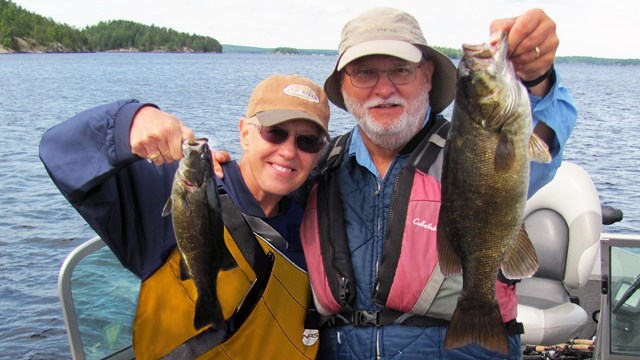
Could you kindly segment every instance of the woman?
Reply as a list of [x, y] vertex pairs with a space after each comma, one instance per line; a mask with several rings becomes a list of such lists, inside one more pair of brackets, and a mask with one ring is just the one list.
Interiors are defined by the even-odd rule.
[[173, 177], [182, 154], [181, 139], [194, 137], [193, 132], [174, 117], [149, 104], [142, 104], [135, 100], [120, 101], [85, 111], [47, 131], [40, 144], [40, 156], [53, 181], [68, 200], [110, 247], [123, 265], [142, 279], [142, 284], [134, 325], [134, 349], [137, 358], [258, 358], [313, 358], [317, 349], [317, 331], [303, 329], [309, 290], [299, 235], [302, 209], [286, 195], [301, 186], [318, 161], [328, 137], [329, 104], [323, 90], [308, 79], [298, 76], [273, 75], [262, 82], [252, 92], [245, 117], [240, 120], [240, 138], [244, 155], [239, 163], [224, 164], [225, 178], [218, 181], [220, 192], [231, 199], [235, 207], [224, 208], [223, 212], [241, 211], [226, 226], [226, 243], [238, 265], [237, 269], [221, 272], [218, 278], [218, 295], [226, 320], [226, 329], [205, 328], [197, 331], [193, 326], [194, 300], [197, 295], [192, 280], [181, 280], [179, 270], [179, 255], [170, 218], [161, 216], [164, 204], [170, 195]]

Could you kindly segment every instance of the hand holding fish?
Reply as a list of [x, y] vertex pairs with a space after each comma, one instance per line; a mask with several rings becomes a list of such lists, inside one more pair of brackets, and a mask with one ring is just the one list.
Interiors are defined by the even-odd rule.
[[[508, 43], [509, 51], [508, 56], [514, 67], [517, 75], [524, 81], [531, 81], [540, 77], [547, 73], [554, 63], [556, 50], [559, 44], [555, 23], [542, 9], [532, 9], [517, 17], [505, 19], [494, 20], [490, 25], [491, 37], [491, 43], [495, 45], [499, 39], [501, 32], [508, 32]], [[545, 96], [551, 85], [547, 78], [538, 85], [530, 87], [532, 94], [539, 96]]]
[[182, 148], [182, 139], [191, 139], [195, 138], [193, 131], [187, 127], [175, 116], [160, 110], [152, 106], [145, 106], [139, 110], [132, 122], [130, 133], [130, 141], [132, 152], [137, 155], [157, 165], [161, 165], [166, 162], [172, 162], [181, 159], [183, 155]]
[[221, 164], [229, 163], [232, 159], [228, 151], [222, 150], [217, 151], [211, 148], [212, 155], [214, 172], [220, 179], [224, 179], [224, 173]]

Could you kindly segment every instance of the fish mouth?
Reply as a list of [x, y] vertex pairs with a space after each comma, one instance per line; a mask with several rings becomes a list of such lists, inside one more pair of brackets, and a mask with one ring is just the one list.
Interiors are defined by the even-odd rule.
[[192, 139], [183, 138], [182, 141], [182, 145], [183, 155], [186, 156], [189, 152], [189, 151], [193, 149], [194, 150], [201, 148], [204, 144], [208, 144], [208, 138], [204, 138]]

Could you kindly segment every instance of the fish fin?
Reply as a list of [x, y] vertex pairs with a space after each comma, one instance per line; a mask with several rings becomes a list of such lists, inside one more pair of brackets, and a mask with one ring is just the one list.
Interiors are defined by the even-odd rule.
[[542, 163], [551, 163], [552, 158], [547, 145], [542, 139], [535, 134], [532, 134], [529, 144], [528, 154], [531, 161]]
[[444, 340], [444, 348], [448, 350], [466, 346], [472, 343], [475, 343], [489, 350], [504, 354], [509, 354], [509, 348], [508, 335], [497, 303], [476, 298], [467, 298], [461, 295], [454, 312]]
[[538, 262], [535, 248], [534, 247], [530, 240], [524, 224], [522, 222], [520, 229], [511, 245], [501, 266], [502, 271], [505, 277], [509, 279], [518, 279], [531, 277], [538, 270]]
[[164, 206], [162, 213], [162, 216], [165, 217], [169, 215], [172, 211], [172, 206], [173, 202], [171, 197], [169, 197], [165, 205]]
[[179, 195], [179, 199], [183, 205], [184, 211], [186, 215], [190, 215], [190, 206], [186, 192], [184, 192]]
[[[199, 330], [204, 327], [210, 324], [214, 326], [216, 329], [223, 330], [225, 329], [225, 321], [221, 306], [215, 294], [203, 295], [199, 291], [195, 306], [194, 325], [195, 330]], [[213, 291], [215, 292], [215, 287], [213, 287]]]
[[515, 148], [513, 142], [509, 138], [505, 131], [502, 131], [498, 140], [495, 151], [494, 164], [494, 170], [498, 173], [502, 173], [509, 172], [512, 168], [515, 163], [516, 155]]
[[191, 277], [187, 264], [183, 256], [181, 256], [180, 259], [179, 267], [180, 271], [180, 280], [183, 281], [190, 279]]
[[450, 238], [447, 234], [445, 229], [447, 228], [446, 223], [445, 216], [439, 216], [438, 227], [436, 237], [439, 262], [439, 266], [442, 273], [447, 276], [459, 275], [462, 271], [461, 259], [456, 252], [451, 243]]

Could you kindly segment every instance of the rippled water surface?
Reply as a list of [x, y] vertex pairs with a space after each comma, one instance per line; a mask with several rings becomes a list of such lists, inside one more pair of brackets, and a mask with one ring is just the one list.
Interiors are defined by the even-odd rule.
[[[131, 97], [158, 104], [163, 110], [174, 113], [199, 134], [214, 139], [214, 146], [228, 149], [237, 156], [237, 120], [243, 114], [251, 89], [262, 79], [272, 73], [300, 73], [319, 83], [329, 74], [335, 61], [334, 57], [308, 56], [169, 54], [27, 54], [0, 56], [0, 204], [0, 320], [0, 358], [15, 359], [19, 358], [44, 359], [70, 357], [56, 287], [59, 268], [67, 254], [74, 248], [95, 234], [57, 191], [38, 158], [38, 143], [45, 130], [85, 109], [104, 103]], [[622, 222], [605, 228], [607, 232], [640, 233], [640, 197], [638, 147], [640, 128], [640, 109], [637, 104], [640, 90], [640, 67], [627, 67], [562, 64], [558, 66], [564, 84], [570, 88], [579, 110], [579, 121], [566, 148], [565, 158], [583, 166], [593, 178], [603, 203], [623, 209], [625, 217]], [[332, 107], [332, 133], [342, 133], [353, 125], [346, 113]]]

